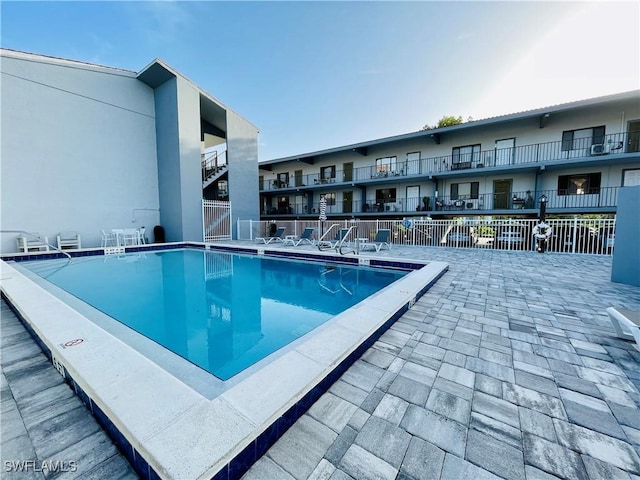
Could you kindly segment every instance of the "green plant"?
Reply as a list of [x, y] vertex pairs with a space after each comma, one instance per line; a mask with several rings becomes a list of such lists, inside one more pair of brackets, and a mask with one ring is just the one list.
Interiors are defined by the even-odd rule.
[[427, 211], [429, 210], [430, 198], [426, 196], [425, 195], [422, 199], [422, 201], [424, 205], [423, 211]]
[[450, 126], [458, 125], [464, 122], [461, 116], [456, 117], [454, 116], [443, 116], [436, 125], [425, 125], [422, 130], [428, 130], [447, 127]]

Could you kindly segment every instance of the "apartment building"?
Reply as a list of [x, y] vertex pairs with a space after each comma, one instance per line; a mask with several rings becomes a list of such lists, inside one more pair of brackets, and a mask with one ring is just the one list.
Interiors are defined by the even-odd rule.
[[[1, 252], [12, 252], [16, 250], [15, 231], [37, 232], [54, 240], [60, 231], [74, 231], [81, 235], [83, 247], [101, 246], [101, 230], [124, 227], [147, 228], [150, 233], [156, 224], [165, 228], [167, 241], [203, 241], [203, 198], [220, 198], [232, 201], [234, 219], [258, 218], [257, 165], [258, 157], [258, 128], [160, 59], [155, 59], [139, 72], [0, 48], [1, 100], [0, 122], [2, 130], [0, 153], [2, 160], [0, 210], [2, 221]], [[219, 155], [202, 153], [217, 146], [223, 153]]]
[[326, 200], [326, 214], [329, 219], [354, 218], [405, 218], [415, 216], [428, 216], [434, 219], [482, 216], [503, 216], [532, 218], [538, 215], [541, 199], [545, 202], [547, 215], [578, 216], [589, 214], [615, 214], [619, 189], [624, 186], [640, 185], [640, 90], [631, 91], [470, 122], [450, 127], [426, 130], [267, 161], [259, 163], [259, 184], [261, 219], [318, 218], [321, 196]]

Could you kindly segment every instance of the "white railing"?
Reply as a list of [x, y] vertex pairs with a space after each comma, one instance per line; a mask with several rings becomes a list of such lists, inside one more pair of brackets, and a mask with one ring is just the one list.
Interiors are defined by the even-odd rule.
[[231, 217], [231, 206], [230, 202], [207, 200], [203, 200], [202, 207], [203, 229], [203, 237], [205, 242], [225, 240], [231, 240]]
[[[298, 235], [308, 227], [313, 227], [315, 231], [313, 238], [317, 240], [333, 225], [337, 224], [346, 229], [357, 225], [357, 237], [373, 239], [379, 229], [391, 229], [391, 242], [396, 245], [465, 248], [487, 248], [503, 250], [535, 251], [536, 247], [532, 230], [539, 221], [532, 219], [502, 219], [498, 220], [488, 217], [479, 217], [467, 221], [455, 220], [437, 220], [408, 218], [404, 220], [334, 220], [322, 222], [315, 220], [291, 220], [265, 221], [237, 220], [238, 240], [252, 240], [257, 237], [268, 236], [272, 223], [277, 223], [277, 227], [286, 227], [285, 235]], [[579, 219], [549, 219], [545, 222], [551, 226], [553, 232], [547, 246], [548, 251], [554, 252], [611, 255], [614, 244], [615, 219]]]

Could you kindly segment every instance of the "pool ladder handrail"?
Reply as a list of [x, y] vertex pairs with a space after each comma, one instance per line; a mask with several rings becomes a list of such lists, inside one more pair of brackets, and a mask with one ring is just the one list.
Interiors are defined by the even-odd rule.
[[[336, 246], [336, 251], [342, 255], [346, 255], [348, 253], [353, 253], [357, 255], [359, 254], [359, 242], [357, 234], [357, 229], [358, 229], [357, 225], [351, 225], [346, 232], [342, 237]], [[354, 250], [343, 252], [343, 247], [347, 239], [350, 238], [352, 231], [354, 235], [353, 235], [355, 246]], [[349, 241], [349, 247], [351, 242]]]
[[317, 245], [319, 250], [327, 250], [335, 248], [331, 240], [326, 239], [335, 227], [340, 228], [340, 224], [332, 224], [327, 231], [324, 232], [318, 241]]
[[[319, 251], [335, 249], [338, 254], [345, 255], [351, 253], [359, 254], [359, 242], [357, 236], [357, 225], [353, 225], [346, 229], [341, 228], [341, 224], [332, 224], [328, 230], [322, 235], [317, 244]], [[355, 249], [350, 251], [343, 251], [343, 247], [346, 243], [350, 243], [351, 233], [353, 232], [355, 244]], [[330, 240], [325, 239], [331, 237], [330, 235], [334, 228], [334, 227], [340, 229], [339, 238], [335, 244]], [[345, 230], [343, 235], [342, 230]]]

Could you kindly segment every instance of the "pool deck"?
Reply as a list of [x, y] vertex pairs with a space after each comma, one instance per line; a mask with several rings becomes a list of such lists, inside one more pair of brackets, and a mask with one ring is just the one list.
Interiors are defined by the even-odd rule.
[[[640, 355], [631, 342], [616, 338], [605, 308], [640, 309], [640, 288], [610, 282], [612, 257], [435, 248], [396, 247], [363, 255], [445, 261], [450, 270], [361, 357], [248, 471], [244, 479], [421, 479], [496, 478], [538, 480], [558, 478], [640, 479]], [[6, 458], [7, 451], [37, 451], [35, 438], [16, 433], [29, 422], [21, 406], [23, 392], [12, 387], [5, 362], [6, 329], [3, 310], [2, 353], [3, 384], [2, 421], [2, 461], [24, 458]], [[7, 391], [14, 397], [22, 423], [5, 415]], [[44, 391], [51, 388], [46, 378], [33, 373], [30, 392]], [[107, 444], [97, 450], [112, 451], [113, 445]], [[16, 439], [28, 443], [18, 448]], [[89, 459], [83, 468], [90, 469]]]
[[[1, 328], [1, 349], [2, 367], [0, 397], [2, 479], [45, 479], [54, 475], [63, 478], [86, 478], [134, 479], [139, 478], [127, 461], [120, 453], [83, 404], [65, 382], [9, 307], [3, 300], [0, 304]], [[10, 470], [5, 462], [36, 462], [25, 466], [25, 471]], [[62, 462], [58, 473], [41, 465], [52, 465], [57, 461]]]

